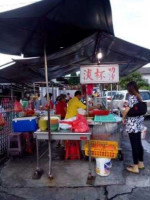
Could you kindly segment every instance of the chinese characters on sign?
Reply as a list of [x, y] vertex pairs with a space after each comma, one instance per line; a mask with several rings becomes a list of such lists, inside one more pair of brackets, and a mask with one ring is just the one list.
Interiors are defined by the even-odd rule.
[[119, 66], [115, 64], [116, 65], [92, 65], [80, 67], [80, 80], [81, 84], [85, 84], [98, 83], [115, 83], [119, 82]]

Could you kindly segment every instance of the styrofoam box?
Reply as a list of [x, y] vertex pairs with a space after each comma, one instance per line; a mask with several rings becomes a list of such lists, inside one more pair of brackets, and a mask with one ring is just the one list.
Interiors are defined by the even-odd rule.
[[38, 124], [37, 117], [24, 117], [22, 118], [16, 118], [12, 120], [14, 132], [33, 132], [37, 130], [38, 128]]

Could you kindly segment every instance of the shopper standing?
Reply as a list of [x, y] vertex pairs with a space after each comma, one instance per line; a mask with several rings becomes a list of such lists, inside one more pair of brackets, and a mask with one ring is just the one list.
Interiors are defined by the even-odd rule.
[[[45, 98], [44, 96], [41, 100], [41, 104], [42, 108], [47, 109], [48, 108], [47, 101], [47, 95], [46, 93]], [[50, 98], [49, 103], [50, 109], [53, 109], [54, 107], [52, 99], [52, 95], [53, 97], [52, 93], [49, 93], [49, 100]]]
[[[129, 135], [129, 137], [132, 149], [133, 163], [134, 164], [126, 168], [128, 172], [139, 173], [139, 169], [143, 169], [144, 168], [143, 157], [143, 149], [141, 139], [141, 131], [143, 127], [144, 116], [130, 117], [128, 117], [127, 116], [127, 114], [129, 111], [134, 105], [135, 104], [142, 100], [136, 82], [132, 81], [131, 82], [127, 84], [127, 89], [129, 93], [129, 99], [128, 104], [124, 111], [122, 120], [123, 124], [126, 124], [126, 131]], [[126, 120], [126, 117], [128, 118]]]
[[56, 114], [61, 116], [61, 120], [63, 120], [65, 117], [67, 109], [66, 96], [67, 95], [61, 94], [58, 99], [58, 101], [56, 105]]

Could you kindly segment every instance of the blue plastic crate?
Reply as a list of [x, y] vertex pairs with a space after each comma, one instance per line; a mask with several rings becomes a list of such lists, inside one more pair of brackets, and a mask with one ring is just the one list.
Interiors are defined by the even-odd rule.
[[35, 132], [38, 128], [37, 117], [25, 117], [23, 118], [16, 118], [12, 120], [13, 126], [13, 128], [14, 132]]

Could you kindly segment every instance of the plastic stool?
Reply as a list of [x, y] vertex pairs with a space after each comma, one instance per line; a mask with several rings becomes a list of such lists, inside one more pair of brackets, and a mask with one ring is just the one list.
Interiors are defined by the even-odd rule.
[[65, 146], [66, 154], [65, 155], [65, 159], [69, 159], [73, 160], [80, 159], [80, 142], [78, 141], [66, 141]]
[[21, 155], [22, 153], [22, 152], [21, 137], [22, 133], [11, 133], [8, 137], [8, 153], [7, 151], [8, 156], [13, 155], [11, 156], [17, 155]]
[[33, 136], [32, 132], [26, 132], [25, 134], [24, 132], [22, 136], [25, 143], [25, 152], [29, 153], [30, 154], [34, 153], [33, 152], [34, 147], [33, 140]]

